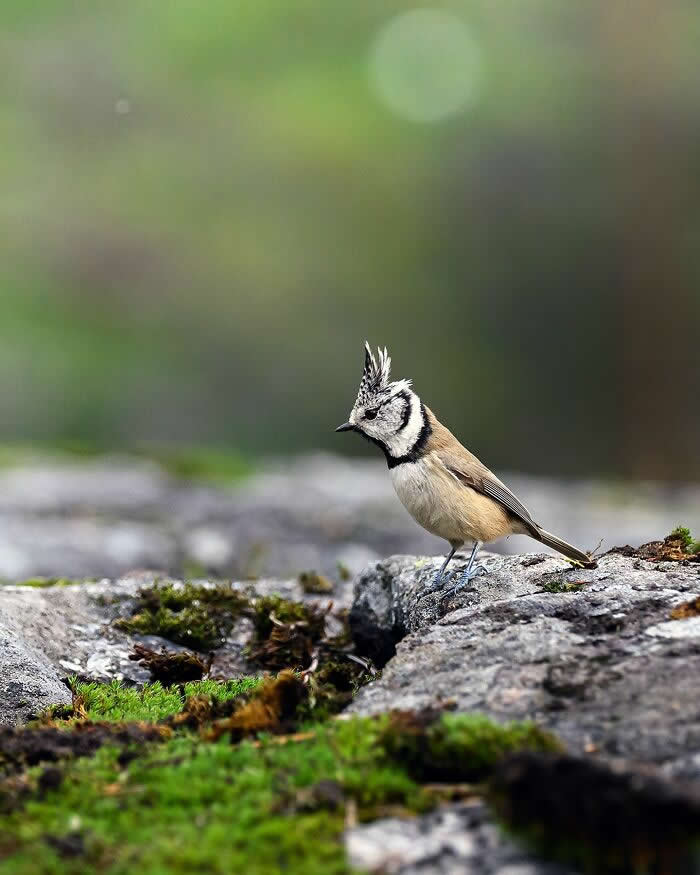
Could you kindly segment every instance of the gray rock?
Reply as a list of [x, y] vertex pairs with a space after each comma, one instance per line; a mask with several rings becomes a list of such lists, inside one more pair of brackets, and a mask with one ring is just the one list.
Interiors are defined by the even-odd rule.
[[16, 724], [24, 722], [36, 712], [53, 704], [66, 704], [71, 702], [71, 695], [68, 689], [61, 681], [55, 668], [40, 650], [35, 649], [23, 640], [19, 630], [3, 615], [0, 621], [0, 725], [4, 723]]
[[[438, 561], [397, 556], [368, 568], [357, 580], [351, 619], [365, 652], [386, 657], [396, 650], [379, 679], [361, 690], [350, 710], [368, 715], [392, 708], [417, 708], [451, 699], [459, 710], [480, 711], [498, 720], [531, 719], [552, 729], [575, 753], [592, 753], [651, 763], [672, 772], [681, 761], [700, 779], [694, 754], [700, 749], [700, 642], [694, 620], [668, 621], [672, 608], [700, 593], [699, 565], [659, 564], [612, 555], [602, 557], [596, 570], [577, 570], [552, 557], [533, 564], [529, 557], [491, 558], [491, 575], [477, 579], [467, 590], [441, 600], [441, 594], [424, 593], [438, 566]], [[547, 592], [544, 587], [583, 584], [568, 592]]]
[[452, 805], [416, 818], [387, 818], [348, 830], [345, 835], [345, 842], [350, 864], [360, 870], [391, 875], [572, 875], [571, 870], [557, 865], [542, 862], [505, 836], [495, 824], [483, 802], [475, 801], [468, 804]]
[[[132, 684], [148, 680], [148, 672], [128, 659], [134, 639], [113, 628], [112, 623], [118, 616], [127, 614], [130, 601], [142, 586], [153, 581], [152, 574], [115, 581], [107, 580], [41, 589], [7, 586], [0, 589], [0, 610], [3, 616], [11, 616], [21, 645], [40, 652], [52, 667], [57, 678], [75, 674], [103, 681], [116, 678]], [[154, 637], [149, 641], [156, 646], [162, 642]], [[146, 639], [139, 636], [138, 641], [146, 643]]]
[[[369, 565], [357, 578], [350, 620], [354, 636], [363, 653], [372, 657], [381, 666], [394, 655], [396, 643], [411, 630], [430, 627], [441, 618], [454, 600], [442, 599], [442, 595], [450, 590], [448, 585], [439, 594], [427, 595], [443, 561], [441, 557], [394, 556]], [[489, 568], [488, 587], [480, 585], [478, 592], [473, 585], [459, 595], [459, 599], [492, 601], [526, 594], [535, 588], [534, 581], [540, 578], [544, 570], [561, 569], [561, 562], [552, 557], [540, 556], [506, 560], [483, 551], [479, 560]], [[448, 577], [453, 583], [458, 582], [466, 563], [466, 557], [457, 553], [448, 570]], [[518, 573], [514, 576], [510, 570], [514, 561], [518, 566]]]
[[[558, 558], [532, 555], [521, 557], [489, 557], [490, 573], [453, 596], [427, 591], [442, 560], [398, 556], [370, 565], [356, 580], [351, 619], [361, 649], [386, 664], [380, 678], [362, 689], [349, 710], [357, 714], [374, 714], [394, 708], [413, 709], [449, 702], [460, 711], [479, 711], [497, 720], [532, 719], [554, 731], [575, 754], [599, 756], [620, 769], [653, 773], [679, 784], [700, 786], [700, 644], [696, 619], [669, 621], [670, 610], [700, 593], [700, 567], [670, 563], [655, 564], [615, 555], [603, 557], [595, 570], [575, 570]], [[481, 802], [470, 806], [455, 806], [414, 819], [391, 818], [350, 830], [345, 837], [350, 861], [360, 869], [404, 875], [479, 873], [506, 875], [554, 875], [566, 870], [539, 860], [504, 836]], [[462, 557], [453, 570], [453, 584], [467, 561]], [[552, 591], [572, 584], [584, 584], [563, 592]]]
[[673, 620], [649, 627], [645, 630], [647, 634], [660, 638], [677, 639], [693, 639], [700, 642], [700, 616], [680, 620]]

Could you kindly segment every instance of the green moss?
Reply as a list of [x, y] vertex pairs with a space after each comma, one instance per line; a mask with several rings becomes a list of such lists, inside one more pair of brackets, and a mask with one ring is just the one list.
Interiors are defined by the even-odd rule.
[[181, 711], [187, 699], [196, 696], [206, 696], [217, 702], [225, 702], [254, 691], [263, 682], [258, 677], [244, 677], [239, 679], [220, 682], [210, 680], [194, 681], [175, 687], [164, 687], [158, 682], [147, 684], [142, 688], [126, 687], [116, 680], [108, 684], [71, 682], [75, 699], [80, 701], [86, 717], [93, 721], [160, 721]]
[[137, 598], [136, 613], [129, 619], [119, 619], [115, 624], [118, 628], [133, 634], [154, 634], [201, 651], [206, 651], [220, 646], [238, 618], [250, 606], [250, 600], [228, 583], [219, 583], [212, 587], [190, 583], [166, 583], [155, 584], [142, 590]]
[[358, 689], [370, 681], [379, 678], [379, 673], [372, 674], [364, 664], [350, 659], [345, 656], [338, 655], [335, 659], [330, 659], [308, 677], [309, 688], [308, 717], [316, 720], [329, 717], [340, 712], [351, 703]]
[[390, 756], [405, 767], [410, 774], [422, 781], [472, 781], [484, 779], [502, 759], [511, 753], [522, 750], [561, 751], [561, 745], [554, 736], [530, 722], [517, 722], [503, 725], [497, 724], [480, 714], [446, 714], [436, 721], [432, 711], [398, 714], [388, 723], [380, 738], [380, 743]]
[[275, 595], [260, 598], [251, 603], [251, 613], [254, 629], [249, 648], [250, 656], [266, 668], [277, 670], [287, 667], [298, 669], [305, 669], [310, 665], [315, 646], [324, 638], [325, 630], [326, 611], [313, 604], [289, 601]]
[[[130, 633], [154, 634], [201, 651], [213, 649], [220, 645], [238, 618], [244, 616], [252, 620], [253, 629], [248, 644], [248, 656], [263, 669], [275, 672], [285, 669], [306, 670], [314, 663], [314, 674], [309, 678], [311, 707], [315, 717], [321, 708], [326, 715], [336, 713], [348, 704], [357, 688], [373, 677], [370, 665], [353, 659], [347, 612], [336, 613], [334, 617], [342, 623], [342, 632], [331, 639], [326, 637], [326, 619], [332, 603], [323, 609], [317, 605], [286, 600], [277, 595], [253, 598], [222, 582], [213, 586], [191, 583], [182, 584], [163, 582], [143, 589], [139, 594], [133, 617], [116, 621], [117, 627]], [[153, 678], [168, 683], [186, 679], [179, 675], [175, 659], [136, 645], [131, 658], [140, 659], [149, 669]], [[188, 670], [198, 667], [189, 664], [198, 660], [200, 671], [206, 668], [194, 653], [182, 658]]]
[[700, 540], [694, 540], [691, 533], [691, 530], [687, 527], [678, 525], [670, 534], [670, 537], [679, 540], [683, 551], [688, 554], [694, 554], [700, 552]]
[[[121, 767], [116, 750], [103, 748], [93, 758], [68, 765], [60, 789], [34, 796], [21, 810], [2, 819], [0, 846], [0, 874], [29, 875], [106, 872], [112, 875], [206, 872], [219, 873], [242, 872], [260, 875], [282, 871], [317, 873], [348, 873], [339, 836], [343, 827], [343, 812], [320, 809], [297, 815], [283, 813], [286, 803], [293, 807], [296, 792], [322, 778], [335, 776], [335, 759], [327, 743], [320, 741], [302, 750], [296, 745], [255, 748], [250, 745], [204, 744], [189, 737], [178, 737]], [[69, 856], [61, 847], [78, 848], [77, 856]]]
[[309, 629], [309, 634], [316, 639], [323, 634], [325, 627], [325, 613], [313, 605], [300, 602], [295, 602], [284, 599], [276, 595], [271, 595], [257, 599], [253, 605], [253, 620], [255, 635], [255, 640], [259, 643], [268, 639], [274, 628], [280, 624], [300, 624]]
[[[67, 762], [50, 782], [41, 778], [41, 768], [34, 769], [23, 782], [26, 792], [17, 809], [0, 819], [0, 874], [5, 875], [106, 872], [115, 875], [136, 871], [149, 875], [166, 872], [317, 873], [349, 873], [340, 838], [349, 804], [361, 820], [376, 818], [390, 810], [423, 811], [435, 806], [438, 798], [418, 780], [419, 769], [409, 769], [394, 739], [406, 728], [404, 718], [386, 715], [378, 718], [353, 718], [316, 727], [309, 735], [280, 744], [272, 739], [233, 745], [225, 738], [213, 743], [184, 732], [158, 745], [132, 750], [129, 758], [112, 748], [102, 747], [93, 758]], [[541, 740], [527, 725], [496, 726], [484, 718], [464, 715], [432, 716], [426, 728], [432, 733], [427, 752], [440, 758], [452, 757], [452, 779], [460, 779], [460, 763], [479, 763], [479, 772], [517, 744], [541, 746]], [[175, 703], [163, 701], [163, 691], [152, 689], [151, 701], [159, 712]], [[94, 713], [111, 714], [102, 697], [93, 701]], [[61, 856], [62, 849], [80, 850], [76, 857]]]
[[119, 620], [114, 624], [122, 630], [133, 634], [158, 635], [176, 643], [183, 644], [204, 652], [219, 645], [226, 633], [209, 616], [207, 612], [196, 607], [192, 607], [176, 612], [165, 608], [136, 614], [130, 620]]
[[275, 595], [254, 599], [242, 593], [229, 583], [221, 582], [211, 586], [193, 583], [174, 583], [164, 582], [142, 589], [138, 596], [134, 614], [131, 618], [117, 620], [115, 626], [132, 634], [153, 634], [200, 651], [207, 651], [219, 647], [230, 632], [237, 619], [244, 615], [252, 618], [254, 630], [250, 643], [250, 652], [264, 667], [276, 670], [287, 667], [306, 668], [309, 664], [312, 647], [325, 635], [325, 611], [311, 604], [290, 601]]
[[73, 688], [74, 696], [79, 697], [87, 717], [94, 721], [158, 721], [182, 709], [183, 702], [177, 691], [163, 688], [159, 682], [147, 685], [141, 690], [122, 686], [119, 681], [115, 680], [108, 684], [90, 683], [76, 683]]
[[585, 582], [571, 582], [554, 580], [546, 582], [541, 585], [541, 591], [552, 593], [562, 593], [579, 591], [585, 584]]
[[552, 751], [562, 751], [561, 743], [551, 734], [529, 721], [498, 724], [480, 714], [447, 714], [432, 727], [428, 734], [430, 758], [430, 768], [443, 773], [451, 769], [454, 777], [456, 772], [465, 780], [474, 779], [486, 775], [499, 762], [512, 752], [521, 750]]
[[681, 545], [685, 552], [689, 552], [689, 549], [692, 543], [692, 538], [690, 528], [678, 525], [670, 534], [670, 537], [677, 539], [681, 542]]
[[163, 647], [158, 651], [136, 642], [128, 659], [137, 662], [148, 670], [151, 681], [158, 681], [167, 686], [178, 683], [201, 680], [209, 673], [212, 663], [212, 656], [205, 660], [192, 651], [186, 650], [175, 652]]
[[318, 594], [324, 594], [331, 593], [334, 587], [332, 582], [326, 577], [314, 571], [309, 571], [300, 573], [298, 580], [305, 593]]
[[216, 701], [226, 701], [254, 691], [262, 684], [262, 677], [248, 676], [237, 679], [233, 679], [221, 682], [212, 680], [206, 680], [188, 683], [184, 685], [184, 694], [186, 698], [199, 695], [209, 696]]

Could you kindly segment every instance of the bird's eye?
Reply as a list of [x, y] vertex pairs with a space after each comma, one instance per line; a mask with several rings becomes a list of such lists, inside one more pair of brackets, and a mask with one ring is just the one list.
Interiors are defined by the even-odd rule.
[[372, 420], [376, 418], [377, 414], [377, 409], [372, 409], [374, 410], [367, 410], [364, 415], [365, 420]]

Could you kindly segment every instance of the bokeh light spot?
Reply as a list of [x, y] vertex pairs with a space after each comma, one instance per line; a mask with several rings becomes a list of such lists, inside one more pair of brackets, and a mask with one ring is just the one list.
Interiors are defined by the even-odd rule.
[[370, 78], [377, 95], [396, 114], [413, 122], [432, 123], [447, 118], [473, 105], [478, 98], [481, 88], [481, 55], [479, 48], [466, 23], [454, 14], [440, 9], [418, 8], [392, 18], [380, 31], [372, 47], [370, 63]]

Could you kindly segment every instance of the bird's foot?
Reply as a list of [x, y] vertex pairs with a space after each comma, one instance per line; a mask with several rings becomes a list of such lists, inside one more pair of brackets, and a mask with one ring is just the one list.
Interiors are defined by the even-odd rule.
[[480, 563], [475, 565], [464, 573], [459, 583], [445, 593], [441, 598], [444, 599], [456, 594], [467, 586], [470, 582], [478, 577], [487, 575], [489, 573], [489, 569], [484, 565]]
[[438, 591], [442, 589], [451, 582], [451, 574], [448, 572], [440, 572], [435, 578], [431, 584], [424, 588], [421, 594], [422, 597]]

